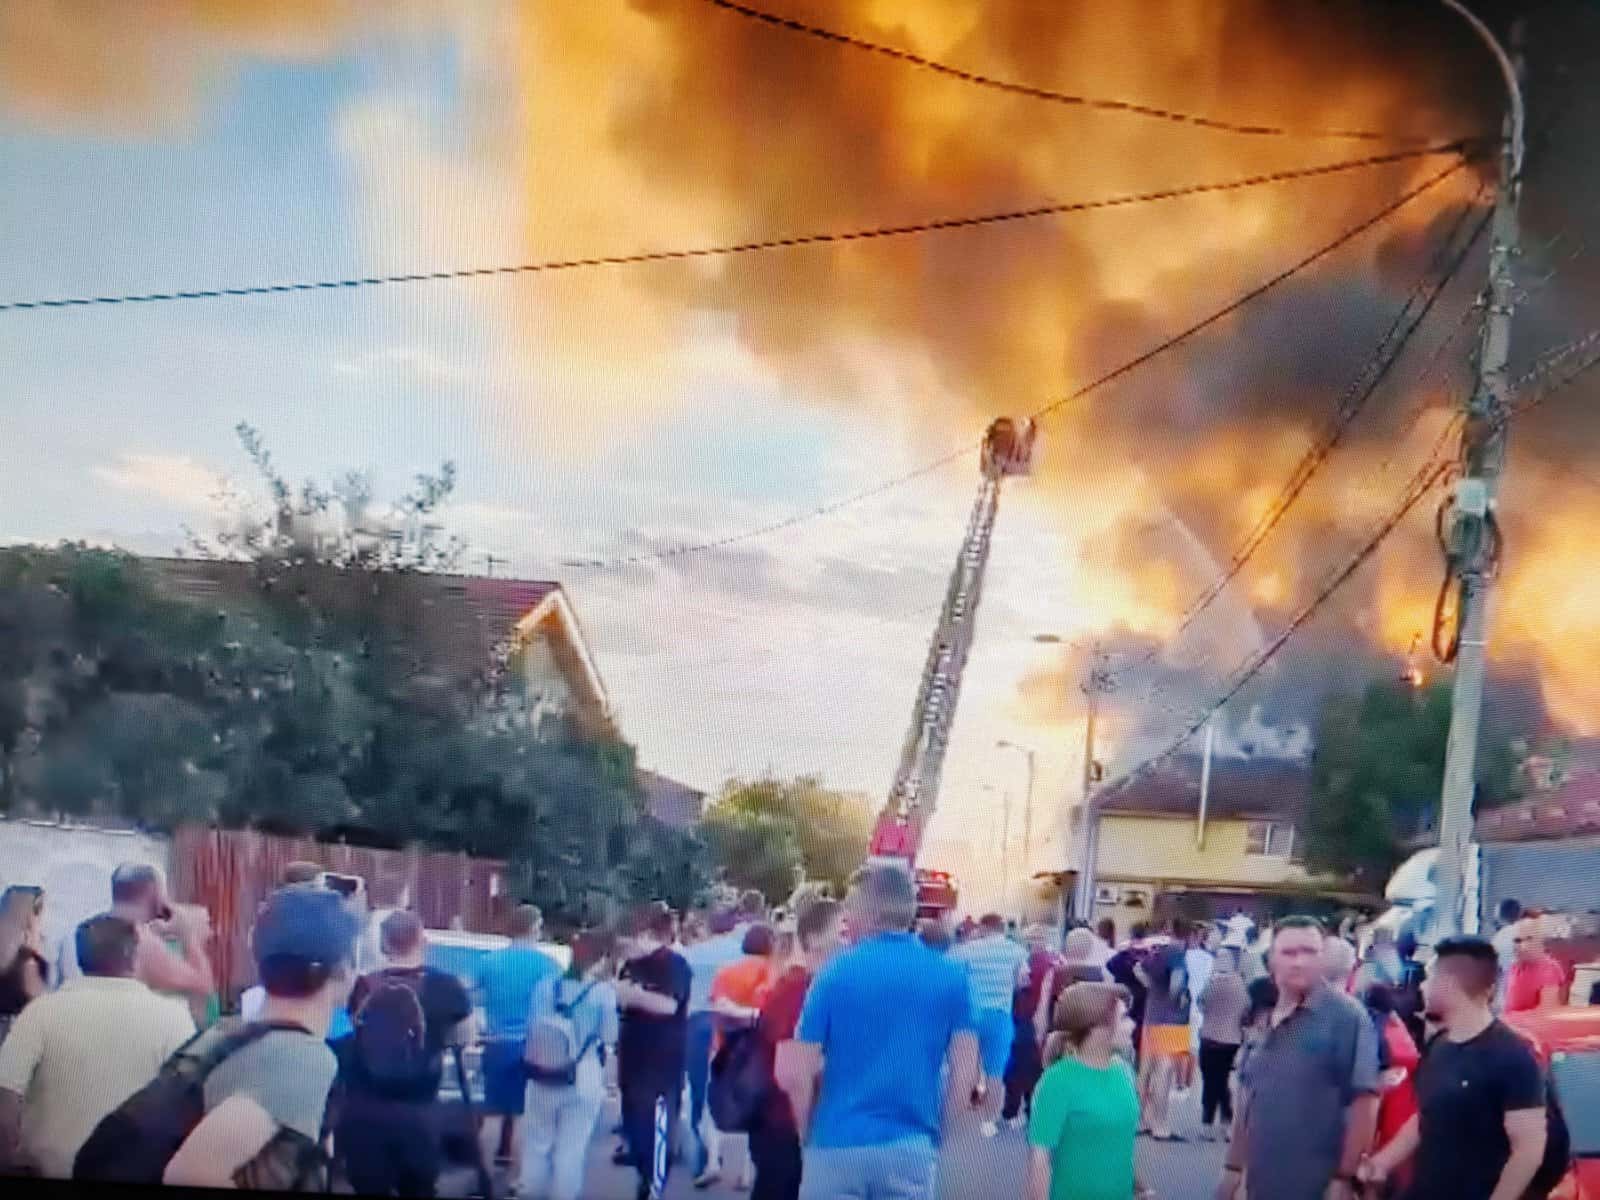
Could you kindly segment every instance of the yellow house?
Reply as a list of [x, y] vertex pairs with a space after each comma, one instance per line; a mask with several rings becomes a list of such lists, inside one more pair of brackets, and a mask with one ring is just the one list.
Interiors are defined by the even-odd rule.
[[1112, 917], [1122, 935], [1135, 922], [1159, 921], [1177, 913], [1196, 918], [1225, 918], [1241, 910], [1260, 922], [1296, 909], [1323, 909], [1373, 898], [1349, 891], [1342, 881], [1311, 876], [1299, 861], [1298, 843], [1310, 792], [1310, 764], [1304, 760], [1214, 759], [1203, 818], [1200, 804], [1201, 762], [1188, 757], [1119, 786], [1099, 798], [1100, 821], [1095, 876], [1094, 919]]

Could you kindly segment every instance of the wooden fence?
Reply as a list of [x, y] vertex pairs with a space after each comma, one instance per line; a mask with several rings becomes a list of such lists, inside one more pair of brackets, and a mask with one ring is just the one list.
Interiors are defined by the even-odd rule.
[[498, 933], [508, 904], [503, 895], [504, 862], [454, 854], [370, 849], [243, 831], [183, 828], [173, 838], [170, 883], [175, 901], [205, 906], [213, 922], [212, 959], [225, 1004], [231, 1004], [239, 992], [257, 982], [248, 942], [249, 931], [261, 901], [276, 887], [288, 862], [314, 861], [327, 870], [363, 877], [372, 908], [407, 908], [417, 913], [428, 928]]

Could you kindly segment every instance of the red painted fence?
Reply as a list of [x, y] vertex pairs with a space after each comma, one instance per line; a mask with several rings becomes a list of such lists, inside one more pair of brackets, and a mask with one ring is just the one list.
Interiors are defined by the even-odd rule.
[[210, 913], [215, 933], [210, 951], [225, 1004], [257, 981], [247, 939], [259, 903], [276, 887], [288, 862], [316, 862], [326, 870], [364, 877], [371, 907], [404, 907], [416, 912], [428, 928], [497, 933], [506, 908], [502, 882], [506, 863], [454, 854], [370, 849], [244, 831], [181, 828], [173, 839], [170, 884], [175, 901], [204, 906]]

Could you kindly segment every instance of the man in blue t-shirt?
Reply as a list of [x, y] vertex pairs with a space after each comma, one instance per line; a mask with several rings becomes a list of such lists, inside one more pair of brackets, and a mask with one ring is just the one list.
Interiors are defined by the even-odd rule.
[[520, 1178], [518, 1156], [522, 1140], [516, 1136], [516, 1126], [523, 1113], [526, 1082], [522, 1064], [530, 1003], [538, 983], [561, 975], [559, 963], [536, 947], [542, 932], [542, 913], [533, 905], [521, 905], [511, 914], [510, 944], [485, 956], [477, 972], [476, 989], [485, 1012], [487, 1029], [482, 1062], [485, 1117], [483, 1131], [485, 1154], [511, 1161], [511, 1179]]
[[[827, 1200], [844, 1194], [872, 1194], [889, 1187], [908, 1200], [934, 1196], [937, 1147], [947, 1117], [970, 1106], [979, 1075], [978, 1050], [967, 979], [962, 967], [933, 952], [909, 931], [916, 917], [916, 888], [908, 871], [892, 864], [868, 867], [853, 886], [847, 901], [847, 920], [854, 945], [819, 974], [809, 990], [794, 1040], [782, 1046], [776, 1066], [777, 1080], [788, 1096], [806, 1149], [801, 1200]], [[948, 1078], [941, 1082], [941, 1072], [948, 1061]]]

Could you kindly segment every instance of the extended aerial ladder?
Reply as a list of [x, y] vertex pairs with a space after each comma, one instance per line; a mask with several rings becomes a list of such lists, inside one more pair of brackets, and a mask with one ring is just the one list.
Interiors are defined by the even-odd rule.
[[[1004, 479], [1030, 472], [1035, 432], [1034, 422], [998, 418], [987, 429], [981, 451], [981, 481], [929, 649], [889, 798], [874, 827], [868, 861], [898, 860], [915, 869], [923, 835], [936, 809], [942, 768], [976, 625], [976, 616]], [[954, 907], [956, 892], [947, 873], [916, 870], [920, 915], [934, 915]]]

